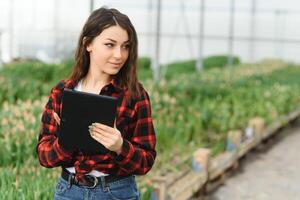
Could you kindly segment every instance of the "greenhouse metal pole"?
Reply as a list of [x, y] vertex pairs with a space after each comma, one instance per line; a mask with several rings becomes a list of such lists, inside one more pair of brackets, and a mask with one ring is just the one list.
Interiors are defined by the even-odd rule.
[[251, 34], [250, 37], [249, 54], [249, 60], [252, 62], [254, 59], [255, 41], [255, 31], [256, 33], [255, 29], [256, 25], [255, 26], [256, 6], [256, 2], [257, 4], [256, 0], [252, 0], [251, 16], [250, 33]]
[[276, 22], [277, 22], [274, 27], [274, 36], [275, 40], [276, 40], [278, 41], [274, 43], [274, 56], [276, 57], [280, 57], [280, 53], [279, 46], [281, 46], [277, 43], [279, 43], [280, 33], [280, 29], [284, 28], [282, 27], [282, 23], [279, 22], [281, 22], [280, 20], [281, 10], [277, 9], [276, 9], [274, 13], [275, 15], [274, 17]]
[[147, 29], [148, 36], [147, 45], [147, 51], [148, 55], [151, 55], [152, 44], [151, 40], [152, 42], [152, 33], [151, 35], [152, 29], [152, 11], [153, 9], [152, 0], [148, 0], [148, 6], [147, 4], [148, 14], [147, 12], [148, 16], [147, 23], [148, 24]]
[[1, 68], [3, 64], [2, 55], [2, 30], [0, 30], [0, 68]]
[[185, 33], [184, 35], [187, 41], [187, 43], [189, 47], [189, 52], [191, 57], [194, 57], [194, 53], [193, 48], [194, 44], [192, 40], [192, 35], [190, 31], [189, 24], [189, 20], [187, 19], [186, 12], [185, 4], [184, 0], [181, 0], [180, 3], [180, 14], [182, 18], [183, 22], [184, 30], [185, 28]]
[[282, 58], [280, 59], [284, 58], [284, 35], [286, 28], [286, 19], [287, 11], [282, 9], [275, 11], [276, 15], [276, 18], [278, 18], [274, 20], [278, 23], [277, 24], [275, 27], [276, 28], [274, 32], [275, 34], [276, 32], [275, 39], [276, 41], [274, 46], [275, 48], [275, 57]]
[[10, 11], [9, 20], [9, 47], [10, 45], [9, 50], [9, 52], [11, 60], [13, 59], [14, 55], [13, 56], [14, 52], [14, 48], [13, 50], [15, 44], [14, 39], [15, 39], [14, 36], [14, 0], [11, 0], [10, 3], [10, 8], [9, 6]]
[[234, 22], [235, 6], [235, 0], [231, 0], [230, 7], [230, 13], [229, 36], [228, 43], [229, 41], [228, 48], [228, 55], [227, 64], [230, 66], [232, 66], [233, 62], [233, 50], [234, 34]]
[[53, 38], [54, 43], [53, 48], [53, 57], [52, 61], [57, 62], [58, 60], [59, 52], [58, 54], [59, 48], [59, 13], [60, 9], [59, 7], [60, 5], [58, 0], [54, 0], [54, 4], [53, 21], [53, 32], [54, 40]]
[[154, 70], [153, 77], [155, 82], [158, 82], [160, 79], [160, 35], [160, 29], [161, 11], [161, 0], [158, 0], [157, 3], [157, 13], [156, 24], [156, 28], [155, 41], [156, 39], [155, 46], [155, 53], [153, 69]]
[[200, 71], [203, 69], [203, 57], [204, 39], [204, 27], [205, 19], [204, 21], [205, 4], [205, 0], [200, 0], [200, 16], [199, 33], [199, 53], [196, 65], [197, 70]]

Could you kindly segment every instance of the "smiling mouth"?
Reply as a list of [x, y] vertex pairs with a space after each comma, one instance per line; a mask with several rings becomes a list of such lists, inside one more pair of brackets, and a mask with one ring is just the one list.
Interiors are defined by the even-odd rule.
[[116, 65], [121, 65], [123, 63], [111, 63], [109, 64]]

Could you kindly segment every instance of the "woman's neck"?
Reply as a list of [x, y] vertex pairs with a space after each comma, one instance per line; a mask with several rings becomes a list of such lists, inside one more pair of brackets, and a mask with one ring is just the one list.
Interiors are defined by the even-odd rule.
[[90, 69], [86, 76], [83, 78], [82, 83], [83, 89], [87, 91], [87, 92], [100, 93], [101, 89], [110, 82], [112, 78], [111, 77], [110, 75], [97, 71], [92, 71], [91, 67]]

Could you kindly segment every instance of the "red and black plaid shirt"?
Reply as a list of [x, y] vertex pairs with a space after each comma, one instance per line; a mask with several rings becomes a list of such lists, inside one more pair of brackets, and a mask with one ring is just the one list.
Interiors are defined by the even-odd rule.
[[53, 112], [61, 113], [62, 106], [61, 101], [62, 93], [65, 88], [73, 89], [78, 84], [71, 80], [65, 80], [59, 82], [52, 90], [48, 101], [43, 112], [41, 120], [42, 123], [37, 148], [38, 157], [41, 165], [48, 168], [57, 167], [57, 166], [66, 167], [74, 166], [76, 171], [76, 176], [79, 178], [92, 170], [96, 170], [113, 175], [121, 176], [130, 174], [139, 175], [146, 174], [151, 168], [154, 162], [156, 155], [155, 146], [156, 140], [151, 113], [150, 101], [147, 93], [141, 85], [142, 96], [138, 98], [129, 100], [128, 91], [125, 87], [121, 87], [113, 80], [101, 90], [100, 94], [121, 98], [121, 102], [117, 109], [117, 118], [116, 123], [117, 129], [121, 132], [123, 139], [123, 146], [120, 154], [118, 155], [114, 152], [110, 151], [106, 154], [92, 155], [84, 155], [77, 150], [66, 150], [59, 144], [57, 136], [59, 131], [59, 126], [56, 122], [53, 116]]

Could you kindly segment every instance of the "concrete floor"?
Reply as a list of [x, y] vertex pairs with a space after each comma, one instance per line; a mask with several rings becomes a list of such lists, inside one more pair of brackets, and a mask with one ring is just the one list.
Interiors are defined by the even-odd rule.
[[282, 130], [273, 138], [260, 150], [252, 151], [246, 158], [241, 161], [238, 169], [234, 174], [234, 175], [227, 179], [224, 184], [206, 198], [208, 200], [300, 200], [300, 120]]

